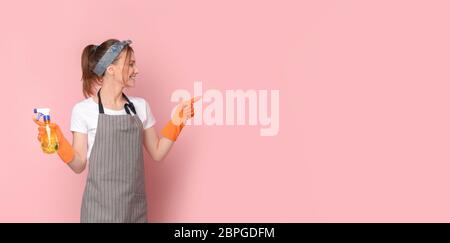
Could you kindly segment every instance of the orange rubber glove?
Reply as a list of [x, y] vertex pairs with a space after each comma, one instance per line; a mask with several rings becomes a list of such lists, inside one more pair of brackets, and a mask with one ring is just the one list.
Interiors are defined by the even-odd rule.
[[[70, 144], [67, 140], [63, 135], [58, 125], [54, 123], [50, 123], [49, 126], [54, 129], [55, 132], [56, 130], [56, 135], [58, 139], [59, 146], [58, 147], [57, 153], [62, 160], [66, 163], [70, 163], [74, 158], [75, 154], [75, 152]], [[39, 131], [38, 138], [39, 142], [41, 142], [41, 138], [46, 135], [45, 123], [40, 121], [33, 118], [33, 120], [38, 126], [39, 124], [38, 131]]]
[[176, 141], [176, 140], [184, 126], [185, 121], [190, 118], [194, 117], [194, 111], [193, 104], [201, 98], [200, 95], [189, 100], [183, 101], [179, 103], [172, 118], [161, 131], [162, 136], [172, 141]]

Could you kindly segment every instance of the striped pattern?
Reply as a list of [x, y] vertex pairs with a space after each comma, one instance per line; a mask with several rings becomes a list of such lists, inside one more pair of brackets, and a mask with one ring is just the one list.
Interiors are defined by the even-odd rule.
[[147, 204], [146, 200], [143, 155], [142, 147], [143, 133], [142, 123], [137, 116], [127, 115], [113, 115], [99, 114], [97, 129], [89, 163], [89, 171], [85, 190], [83, 196], [81, 212], [81, 222], [147, 222]]

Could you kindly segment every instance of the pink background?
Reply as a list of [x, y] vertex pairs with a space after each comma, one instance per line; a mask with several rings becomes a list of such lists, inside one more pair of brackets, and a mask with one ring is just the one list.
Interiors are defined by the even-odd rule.
[[259, 126], [199, 126], [186, 128], [163, 164], [155, 162], [146, 154], [146, 167], [150, 222], [271, 222], [450, 221], [450, 152], [450, 115], [448, 111], [450, 82], [450, 32], [448, 27], [450, 5], [448, 1], [225, 1], [23, 1], [19, 0], [3, 4], [0, 11], [2, 91], [0, 186], [0, 222], [78, 222], [82, 195], [87, 174], [76, 175], [55, 156], [43, 155], [36, 139], [37, 129], [31, 120], [33, 107], [51, 107], [53, 120], [59, 124], [68, 138], [72, 138], [69, 128], [71, 108], [82, 99], [80, 57], [82, 48], [89, 43], [98, 44], [107, 38], [132, 39], [140, 72], [136, 86], [126, 94], [144, 97], [150, 104], [157, 121], [156, 128], [160, 130], [169, 117], [172, 106], [170, 95], [176, 89], [193, 90], [193, 81], [203, 81], [203, 89], [276, 89], [280, 90], [280, 131], [275, 137], [259, 137]]

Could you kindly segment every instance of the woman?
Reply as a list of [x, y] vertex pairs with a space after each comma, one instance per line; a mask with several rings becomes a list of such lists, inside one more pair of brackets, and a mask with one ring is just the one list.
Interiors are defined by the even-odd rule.
[[[59, 143], [58, 156], [76, 173], [81, 173], [89, 163], [89, 170], [81, 207], [81, 222], [147, 222], [147, 207], [144, 172], [142, 144], [154, 160], [160, 161], [167, 155], [182, 129], [186, 120], [194, 116], [193, 104], [199, 97], [186, 101], [180, 102], [172, 118], [160, 133], [163, 137], [159, 138], [153, 126], [155, 122], [149, 105], [144, 99], [136, 97], [128, 97], [122, 92], [124, 88], [133, 87], [138, 71], [130, 41], [119, 41], [111, 38], [98, 46], [90, 45], [84, 48], [82, 55], [82, 69], [83, 93], [86, 99], [76, 104], [72, 110], [71, 127], [73, 134], [73, 141], [72, 145], [66, 140], [57, 124], [51, 124], [55, 129]], [[38, 141], [45, 135], [45, 128], [42, 122], [35, 120], [39, 127]], [[97, 92], [93, 91], [95, 86], [100, 86]]]

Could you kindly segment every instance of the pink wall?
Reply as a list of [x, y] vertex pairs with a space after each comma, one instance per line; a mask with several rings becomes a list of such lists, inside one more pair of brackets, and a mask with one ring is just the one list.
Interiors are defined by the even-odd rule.
[[43, 155], [36, 139], [37, 129], [31, 120], [33, 107], [52, 107], [53, 120], [59, 124], [70, 140], [69, 122], [72, 106], [82, 99], [80, 61], [81, 49], [88, 44], [98, 44], [107, 38], [132, 39], [140, 72], [136, 87], [126, 93], [147, 98], [157, 119], [156, 128], [160, 130], [169, 117], [172, 106], [170, 96], [175, 89], [186, 89], [193, 93], [194, 81], [203, 81], [203, 89], [280, 90], [280, 128], [277, 136], [264, 137], [259, 135], [260, 126], [196, 126], [186, 128], [164, 163], [153, 162], [146, 154], [146, 168], [149, 199], [149, 217], [151, 222], [278, 222], [357, 221], [450, 221], [450, 152], [450, 115], [448, 111], [450, 82], [449, 1], [206, 1], [18, 1], [4, 3], [0, 11], [2, 90], [1, 100], [3, 108], [0, 171], [0, 222], [78, 222], [86, 174], [76, 175], [55, 156]]

